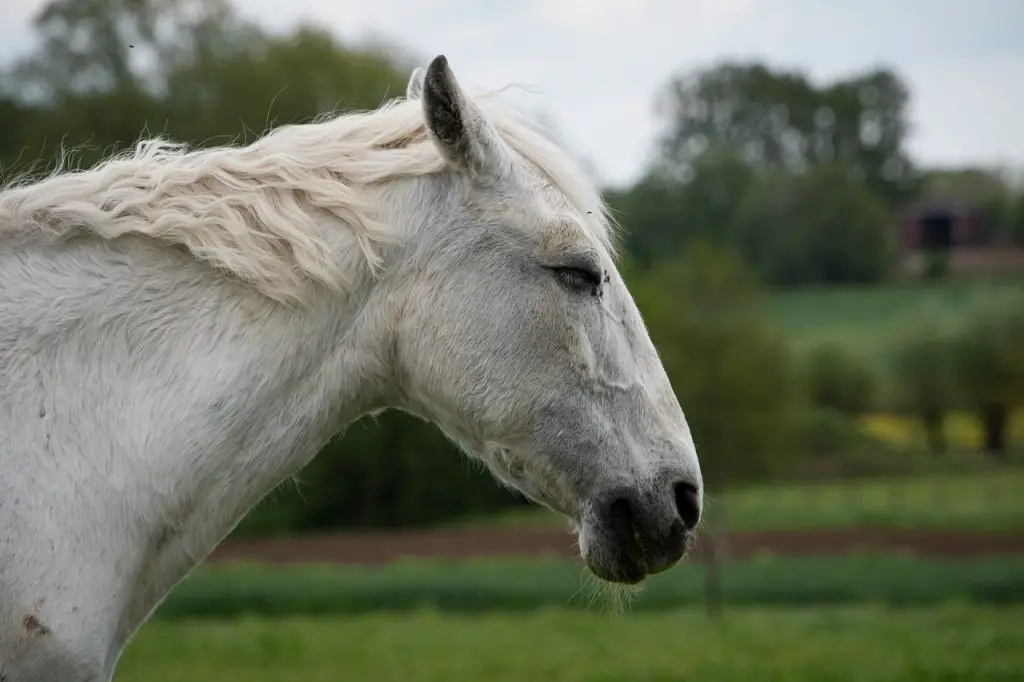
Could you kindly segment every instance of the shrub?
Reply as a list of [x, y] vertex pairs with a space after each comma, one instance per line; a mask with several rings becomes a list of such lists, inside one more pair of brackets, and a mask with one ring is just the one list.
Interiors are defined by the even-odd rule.
[[866, 432], [854, 418], [831, 408], [812, 407], [805, 410], [801, 420], [800, 439], [800, 449], [810, 455], [811, 469], [804, 474], [829, 477], [834, 476], [869, 475], [899, 471], [915, 466], [917, 462], [903, 457], [894, 457], [892, 447], [873, 434]]
[[1024, 291], [986, 291], [975, 300], [963, 325], [955, 337], [951, 349], [957, 386], [981, 420], [985, 436], [985, 448], [989, 453], [1000, 454], [1005, 452], [1009, 419], [1015, 407], [1024, 404]]
[[832, 409], [851, 416], [860, 416], [870, 409], [875, 394], [876, 382], [872, 367], [862, 356], [843, 344], [836, 342], [825, 342], [814, 347], [808, 354], [805, 367], [805, 383], [811, 403], [819, 407]]
[[817, 283], [866, 283], [884, 281], [893, 263], [894, 251], [891, 228], [892, 218], [884, 202], [848, 168], [841, 165], [820, 166], [800, 175], [777, 174], [761, 180], [744, 197], [732, 226], [738, 246], [765, 280], [771, 284], [786, 285]]
[[735, 482], [767, 477], [797, 454], [792, 441], [799, 412], [798, 394], [787, 340], [769, 321], [760, 282], [735, 253], [700, 242], [689, 248], [683, 260], [655, 268], [634, 284], [635, 295], [688, 421], [699, 453], [711, 453], [702, 459], [702, 471], [709, 484], [720, 488]]
[[892, 341], [889, 356], [890, 369], [899, 408], [919, 419], [925, 434], [929, 450], [934, 453], [946, 452], [947, 447], [944, 426], [945, 417], [951, 406], [953, 386], [950, 370], [951, 327], [936, 311], [927, 311], [910, 319]]

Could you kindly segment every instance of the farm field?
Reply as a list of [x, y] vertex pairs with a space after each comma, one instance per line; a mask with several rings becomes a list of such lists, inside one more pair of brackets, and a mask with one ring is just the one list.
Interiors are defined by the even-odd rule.
[[963, 682], [1006, 682], [1024, 677], [1024, 607], [986, 607], [952, 604], [932, 608], [892, 610], [880, 607], [806, 608], [734, 608], [715, 624], [698, 609], [613, 616], [556, 610], [523, 614], [450, 615], [430, 611], [350, 617], [214, 620], [148, 623], [123, 655], [115, 682], [335, 682], [345, 680], [384, 682], [519, 682], [526, 680], [553, 682], [678, 682], [703, 678], [720, 682], [796, 682], [845, 681], [910, 682], [944, 680]]
[[879, 359], [892, 332], [897, 331], [909, 315], [930, 307], [946, 315], [955, 316], [965, 310], [974, 296], [981, 291], [1024, 287], [1024, 279], [1004, 277], [984, 280], [953, 280], [935, 283], [903, 283], [872, 287], [813, 288], [772, 294], [769, 303], [770, 311], [782, 327], [791, 333], [798, 348], [822, 341], [840, 341], [848, 343], [869, 356]]
[[[845, 529], [867, 526], [891, 528], [918, 528], [967, 531], [1000, 531], [1024, 528], [1024, 468], [950, 474], [926, 475], [863, 480], [763, 485], [716, 495], [709, 493], [707, 502], [709, 513], [720, 507], [726, 511], [729, 530], [738, 532], [776, 530], [821, 529]], [[486, 517], [465, 519], [452, 525], [464, 528], [504, 527], [509, 528], [561, 528], [566, 524], [560, 517], [542, 508], [530, 506]]]
[[[290, 558], [302, 562], [297, 565], [219, 564], [203, 566], [179, 586], [158, 609], [155, 618], [166, 621], [258, 615], [271, 617], [356, 615], [380, 611], [407, 612], [428, 608], [455, 613], [524, 612], [555, 608], [599, 613], [611, 611], [622, 602], [596, 586], [578, 558], [541, 556], [438, 557], [395, 560], [380, 566], [332, 564], [292, 546]], [[1024, 604], [1024, 554], [1019, 543], [1004, 550], [931, 557], [891, 551], [807, 556], [764, 555], [732, 560], [720, 568], [720, 601], [731, 606], [808, 606], [868, 604], [910, 607], [938, 606], [953, 600], [978, 604]], [[704, 565], [689, 562], [650, 578], [628, 606], [635, 613], [699, 606], [707, 602], [708, 573]]]

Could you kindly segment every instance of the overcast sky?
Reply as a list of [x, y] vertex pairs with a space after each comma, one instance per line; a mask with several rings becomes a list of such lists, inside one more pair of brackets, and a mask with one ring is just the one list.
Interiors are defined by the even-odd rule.
[[[566, 141], [596, 169], [603, 181], [616, 184], [631, 181], [647, 161], [658, 125], [652, 106], [655, 93], [673, 71], [701, 66], [726, 58], [759, 58], [775, 66], [798, 67], [820, 81], [883, 64], [893, 67], [910, 83], [913, 132], [909, 149], [918, 162], [930, 165], [985, 164], [1024, 166], [1024, 0], [631, 0], [235, 0], [235, 7], [270, 29], [286, 29], [299, 20], [310, 20], [353, 39], [373, 33], [398, 43], [422, 60], [444, 52], [465, 84], [493, 89], [511, 83], [527, 85], [531, 92], [514, 96], [517, 103], [551, 117]], [[43, 0], [0, 0], [0, 60], [32, 46], [29, 20]]]

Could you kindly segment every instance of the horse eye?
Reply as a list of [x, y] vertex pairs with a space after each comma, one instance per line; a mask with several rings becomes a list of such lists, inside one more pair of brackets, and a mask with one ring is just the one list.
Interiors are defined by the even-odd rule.
[[595, 292], [601, 285], [602, 278], [600, 274], [589, 269], [574, 267], [557, 267], [551, 268], [562, 284], [571, 289], [578, 291]]

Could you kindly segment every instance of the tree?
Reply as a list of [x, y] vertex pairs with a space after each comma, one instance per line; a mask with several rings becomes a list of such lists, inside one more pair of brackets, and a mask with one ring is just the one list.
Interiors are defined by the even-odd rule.
[[108, 154], [135, 141], [146, 130], [159, 133], [168, 121], [167, 96], [168, 75], [185, 61], [200, 55], [221, 54], [261, 39], [261, 32], [239, 18], [224, 0], [51, 0], [37, 13], [33, 25], [42, 42], [38, 49], [14, 64], [4, 75], [2, 90], [21, 106], [42, 113], [40, 124], [33, 126], [32, 135], [21, 139], [13, 164], [10, 156], [2, 159], [8, 165], [34, 165], [38, 159], [59, 157], [71, 149], [80, 165], [89, 166]]
[[196, 54], [207, 54], [229, 48], [238, 42], [245, 42], [260, 34], [254, 26], [240, 19], [226, 0], [50, 0], [34, 17], [34, 26], [42, 41], [41, 49], [16, 64], [14, 71], [19, 86], [36, 97], [49, 101], [60, 100], [72, 95], [101, 92], [160, 92], [165, 84], [165, 77], [176, 65]]
[[793, 453], [790, 440], [796, 427], [798, 392], [793, 375], [788, 345], [782, 335], [769, 323], [765, 313], [763, 291], [756, 278], [735, 254], [704, 242], [697, 242], [677, 261], [658, 266], [633, 283], [636, 298], [689, 423], [699, 452], [708, 453], [702, 460], [702, 469], [709, 486], [720, 488], [735, 482], [768, 476], [782, 466]]
[[976, 300], [954, 340], [953, 364], [958, 387], [977, 414], [983, 426], [985, 449], [993, 455], [1000, 456], [1005, 452], [1008, 423], [1014, 408], [1024, 405], [1024, 293], [1018, 290], [1008, 291], [987, 291]]
[[935, 454], [945, 453], [947, 446], [944, 428], [945, 417], [951, 406], [954, 386], [951, 371], [951, 328], [944, 317], [934, 310], [927, 310], [909, 319], [892, 340], [889, 355], [889, 366], [899, 407], [915, 416], [920, 421], [930, 451]]
[[647, 268], [668, 254], [677, 253], [688, 240], [685, 224], [681, 222], [681, 212], [677, 206], [679, 195], [673, 186], [649, 175], [627, 190], [613, 190], [606, 192], [606, 199], [616, 218], [625, 228], [623, 232], [625, 250], [639, 268]]
[[871, 367], [863, 357], [844, 344], [837, 342], [825, 342], [813, 347], [806, 358], [805, 379], [811, 403], [820, 407], [831, 409], [852, 417], [859, 417], [870, 409], [875, 389], [875, 377]]
[[[41, 10], [35, 21], [43, 45], [7, 72], [2, 89], [19, 119], [4, 130], [17, 133], [0, 143], [0, 162], [9, 170], [18, 165], [31, 165], [37, 159], [57, 156], [58, 147], [74, 150], [78, 164], [88, 166], [115, 150], [129, 145], [144, 134], [158, 134], [194, 144], [229, 143], [252, 131], [263, 133], [269, 126], [310, 120], [339, 106], [364, 109], [378, 106], [389, 93], [402, 93], [409, 69], [383, 47], [347, 48], [323, 30], [303, 27], [284, 37], [268, 35], [239, 17], [225, 0], [53, 0]], [[4, 106], [0, 106], [0, 117], [7, 118]]]
[[372, 109], [380, 105], [387, 96], [403, 93], [410, 67], [387, 52], [347, 48], [325, 30], [301, 25], [289, 35], [266, 37], [243, 46], [232, 53], [196, 56], [190, 61], [184, 61], [168, 74], [167, 131], [173, 137], [222, 143], [248, 131], [262, 132], [269, 126], [303, 122], [338, 109]]
[[762, 64], [726, 62], [673, 76], [658, 96], [658, 109], [665, 124], [658, 140], [659, 157], [656, 163], [666, 173], [683, 176], [708, 149], [719, 147], [728, 149], [758, 170], [800, 173], [821, 165], [844, 165], [892, 206], [900, 203], [913, 194], [917, 187], [915, 170], [904, 147], [908, 129], [907, 114], [908, 90], [898, 75], [887, 69], [878, 69], [816, 88], [802, 72], [773, 70]]
[[905, 151], [907, 90], [897, 74], [883, 68], [817, 87], [802, 73], [771, 69], [758, 63], [721, 63], [672, 77], [657, 97], [663, 124], [656, 145], [657, 154], [644, 178], [631, 190], [614, 193], [611, 200], [629, 226], [628, 246], [643, 266], [676, 256], [687, 244], [698, 239], [735, 248], [772, 284], [874, 282], [886, 275], [893, 256], [890, 212], [918, 190], [917, 175]]
[[880, 281], [888, 274], [895, 252], [893, 240], [891, 215], [877, 197], [844, 166], [820, 166], [806, 175], [795, 176], [779, 173], [766, 177], [754, 187], [739, 209], [733, 229], [735, 244], [768, 283], [783, 285], [810, 283], [867, 283]]
[[610, 193], [609, 200], [612, 207], [629, 228], [626, 243], [630, 253], [646, 267], [662, 259], [676, 255], [695, 239], [723, 246], [731, 241], [731, 228], [742, 200], [756, 180], [753, 171], [738, 158], [726, 152], [718, 153], [711, 151], [695, 160], [690, 177], [682, 185], [675, 179], [653, 172], [648, 174], [629, 190]]

